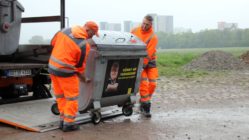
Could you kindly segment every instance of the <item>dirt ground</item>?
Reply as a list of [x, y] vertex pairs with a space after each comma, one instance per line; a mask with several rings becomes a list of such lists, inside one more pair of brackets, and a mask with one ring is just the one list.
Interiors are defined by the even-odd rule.
[[59, 130], [56, 130], [43, 133], [36, 133], [14, 128], [0, 123], [0, 139], [3, 140], [96, 140], [160, 140], [249, 140], [249, 70], [215, 74], [211, 74], [207, 76], [196, 78], [173, 78], [159, 77], [157, 92], [154, 97], [152, 105], [153, 105], [152, 111], [153, 115], [151, 119], [146, 119], [137, 112], [136, 106], [134, 115], [131, 117], [126, 117], [122, 116], [106, 120], [98, 125], [94, 125], [90, 123], [81, 125], [81, 130], [74, 132], [63, 133]]

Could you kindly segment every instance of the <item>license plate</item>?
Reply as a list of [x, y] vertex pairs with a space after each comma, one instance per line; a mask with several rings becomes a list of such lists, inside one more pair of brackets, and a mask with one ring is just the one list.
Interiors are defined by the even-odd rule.
[[32, 75], [32, 73], [30, 69], [26, 69], [28, 70], [9, 70], [7, 74], [7, 76], [14, 77], [20, 77], [25, 76]]

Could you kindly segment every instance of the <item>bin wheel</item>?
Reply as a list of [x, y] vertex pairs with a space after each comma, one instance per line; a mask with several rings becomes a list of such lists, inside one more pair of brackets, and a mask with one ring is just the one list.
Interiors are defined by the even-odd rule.
[[131, 116], [133, 114], [133, 110], [132, 105], [124, 105], [122, 108], [122, 113], [126, 116]]
[[57, 103], [54, 103], [51, 107], [51, 112], [55, 115], [59, 115], [60, 114]]
[[91, 121], [92, 119], [93, 124], [99, 124], [101, 121], [101, 113], [96, 111], [97, 112], [92, 112], [92, 116]]

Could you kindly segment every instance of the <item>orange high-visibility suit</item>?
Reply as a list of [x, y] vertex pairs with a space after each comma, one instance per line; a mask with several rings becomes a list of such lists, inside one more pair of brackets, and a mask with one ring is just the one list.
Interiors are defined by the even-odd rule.
[[78, 111], [78, 107], [79, 85], [79, 80], [77, 74], [79, 73], [83, 73], [85, 68], [86, 62], [87, 57], [90, 49], [90, 45], [86, 41], [88, 35], [85, 29], [79, 26], [76, 26], [71, 28], [67, 28], [60, 31], [52, 38], [51, 44], [53, 48], [51, 56], [49, 60], [49, 65], [48, 70], [50, 74], [55, 97], [58, 104], [58, 108], [60, 113], [61, 120], [63, 120], [65, 125], [72, 125], [75, 121], [76, 116]]
[[140, 88], [140, 102], [143, 103], [150, 103], [151, 98], [155, 90], [156, 86], [156, 80], [158, 77], [158, 70], [156, 67], [156, 48], [158, 41], [157, 37], [154, 33], [152, 28], [151, 28], [147, 31], [143, 31], [141, 27], [138, 27], [134, 29], [131, 32], [143, 41], [147, 46], [147, 52], [148, 54], [146, 58], [144, 58], [143, 67], [144, 68], [141, 75]]

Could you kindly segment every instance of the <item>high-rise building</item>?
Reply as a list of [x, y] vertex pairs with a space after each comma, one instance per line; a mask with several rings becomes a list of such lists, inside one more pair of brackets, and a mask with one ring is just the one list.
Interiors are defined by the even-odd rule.
[[108, 30], [108, 23], [106, 22], [100, 22], [100, 30]]
[[141, 26], [141, 22], [132, 22], [132, 28], [130, 29], [132, 29], [139, 26], [140, 24]]
[[132, 23], [134, 22], [130, 21], [124, 21], [124, 32], [130, 32], [132, 28]]
[[153, 13], [149, 14], [151, 17], [152, 15], [153, 21], [152, 25], [153, 23], [153, 29], [155, 33], [156, 31], [157, 33], [158, 29], [157, 23], [158, 24], [157, 18], [158, 20], [157, 16], [158, 18], [157, 14]]
[[158, 15], [154, 13], [150, 14], [148, 14], [152, 16], [154, 20], [153, 21], [153, 30], [156, 32], [160, 32], [173, 33], [174, 26], [173, 21], [173, 16], [159, 15]]
[[161, 15], [157, 16], [157, 32], [160, 32], [173, 33], [173, 27], [174, 29], [173, 24], [173, 16], [170, 16]]
[[108, 30], [113, 31], [121, 31], [121, 24], [119, 23], [109, 23], [108, 26]]
[[139, 22], [128, 21], [124, 21], [124, 32], [131, 32], [132, 29], [139, 26], [141, 23]]
[[121, 24], [119, 23], [112, 23], [104, 22], [100, 22], [100, 30], [104, 30], [115, 31], [121, 31]]

